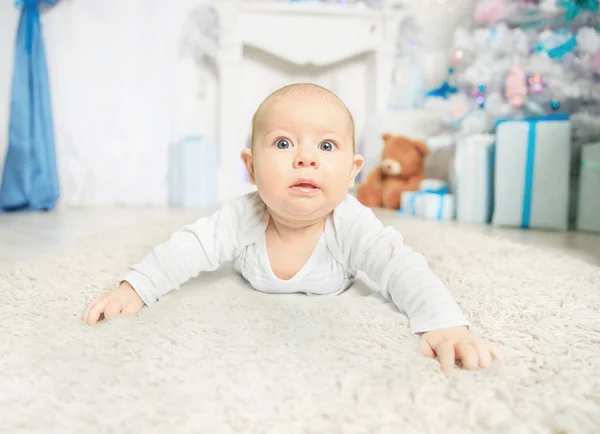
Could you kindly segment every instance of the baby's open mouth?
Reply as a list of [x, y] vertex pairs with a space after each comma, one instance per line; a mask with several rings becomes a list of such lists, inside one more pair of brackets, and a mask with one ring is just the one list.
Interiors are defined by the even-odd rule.
[[311, 192], [319, 190], [319, 188], [315, 182], [311, 180], [300, 180], [291, 186], [292, 189], [296, 191], [303, 192]]

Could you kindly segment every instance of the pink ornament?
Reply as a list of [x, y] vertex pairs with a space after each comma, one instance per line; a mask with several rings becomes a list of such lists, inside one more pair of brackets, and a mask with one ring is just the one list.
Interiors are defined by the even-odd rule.
[[505, 83], [505, 90], [504, 94], [509, 103], [515, 108], [521, 108], [524, 104], [527, 93], [526, 75], [520, 66], [514, 66], [509, 69]]
[[493, 25], [502, 20], [507, 16], [509, 10], [510, 2], [509, 0], [481, 0], [476, 4], [475, 17], [476, 23], [482, 25]]

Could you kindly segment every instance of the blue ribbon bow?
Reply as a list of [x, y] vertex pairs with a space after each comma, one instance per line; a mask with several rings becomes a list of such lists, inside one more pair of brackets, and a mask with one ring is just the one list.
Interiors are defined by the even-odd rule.
[[597, 13], [599, 9], [598, 0], [560, 0], [557, 5], [559, 7], [565, 9], [565, 16], [567, 21], [571, 21], [579, 15], [582, 10], [586, 10], [593, 13]]
[[[563, 31], [558, 31], [560, 32], [556, 32], [546, 40], [541, 41], [536, 44], [535, 49], [536, 52], [546, 52], [550, 58], [555, 59], [560, 59], [569, 53], [573, 52], [577, 47], [577, 40], [575, 36], [568, 37], [568, 33]], [[562, 43], [552, 47], [552, 44], [556, 39], [562, 36], [567, 36], [566, 41]]]

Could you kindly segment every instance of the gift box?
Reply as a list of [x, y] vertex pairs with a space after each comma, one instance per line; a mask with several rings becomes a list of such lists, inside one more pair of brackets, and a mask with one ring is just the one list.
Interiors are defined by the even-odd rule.
[[596, 143], [583, 146], [581, 152], [581, 160], [579, 180], [578, 200], [576, 224], [576, 230], [600, 232], [600, 143]]
[[496, 225], [515, 226], [565, 230], [568, 228], [571, 139], [571, 126], [567, 115], [558, 114], [553, 116], [534, 118], [503, 120], [496, 123], [496, 138], [494, 158], [494, 199], [492, 223]]
[[456, 198], [456, 219], [463, 222], [476, 223], [489, 223], [492, 217], [493, 203], [493, 147], [495, 136], [488, 134], [476, 134], [462, 139], [457, 142], [451, 172], [451, 180], [452, 192]]
[[429, 220], [452, 220], [454, 217], [455, 204], [453, 195], [449, 193], [448, 183], [435, 179], [426, 179], [420, 183], [419, 191], [413, 191], [403, 192], [401, 196], [401, 207], [399, 211], [400, 214], [406, 214], [415, 216]]
[[169, 204], [175, 206], [196, 207], [216, 204], [218, 200], [218, 150], [216, 145], [202, 137], [189, 137], [172, 144], [169, 149], [168, 174], [168, 192]]

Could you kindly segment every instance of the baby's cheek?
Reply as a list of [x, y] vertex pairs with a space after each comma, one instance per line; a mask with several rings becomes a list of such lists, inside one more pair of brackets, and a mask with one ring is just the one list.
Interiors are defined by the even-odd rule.
[[326, 171], [328, 177], [331, 177], [337, 180], [340, 179], [347, 179], [350, 173], [351, 169], [350, 165], [343, 161], [336, 161], [332, 162], [328, 162], [321, 167]]
[[285, 171], [282, 167], [281, 163], [274, 161], [261, 167], [260, 174], [261, 177], [265, 183], [270, 183], [276, 181], [281, 180], [283, 176]]
[[266, 179], [267, 180], [273, 176], [273, 172], [277, 170], [277, 164], [271, 160], [274, 160], [265, 156], [260, 155], [255, 161], [255, 167], [256, 175], [262, 179]]

